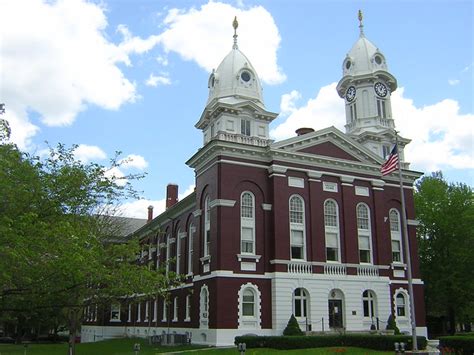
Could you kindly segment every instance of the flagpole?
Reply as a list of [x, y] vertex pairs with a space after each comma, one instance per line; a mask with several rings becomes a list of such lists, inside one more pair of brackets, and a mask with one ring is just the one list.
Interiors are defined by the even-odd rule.
[[401, 162], [400, 151], [398, 147], [398, 135], [396, 130], [395, 132], [396, 144], [397, 148], [398, 158], [398, 170], [399, 180], [401, 199], [401, 211], [403, 230], [403, 238], [405, 246], [406, 261], [407, 267], [408, 289], [409, 296], [410, 300], [410, 304], [411, 322], [412, 334], [413, 350], [416, 351], [418, 350], [417, 342], [416, 327], [415, 306], [412, 275], [410, 247], [409, 242], [406, 211], [402, 177]]

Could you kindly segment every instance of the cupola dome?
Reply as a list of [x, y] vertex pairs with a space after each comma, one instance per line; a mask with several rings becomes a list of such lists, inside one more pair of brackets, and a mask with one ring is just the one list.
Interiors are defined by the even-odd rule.
[[212, 104], [216, 100], [224, 102], [234, 103], [240, 99], [252, 101], [263, 108], [264, 107], [261, 83], [254, 68], [248, 59], [239, 49], [237, 43], [237, 35], [236, 30], [238, 26], [237, 20], [235, 18], [233, 23], [234, 31], [234, 42], [232, 50], [227, 55], [220, 64], [217, 69], [212, 72], [209, 78], [208, 84], [209, 90], [209, 97], [206, 105]]

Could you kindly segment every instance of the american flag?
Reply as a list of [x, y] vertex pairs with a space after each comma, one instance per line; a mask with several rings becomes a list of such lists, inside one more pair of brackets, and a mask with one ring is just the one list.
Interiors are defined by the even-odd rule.
[[385, 163], [381, 166], [381, 170], [382, 176], [389, 174], [397, 169], [397, 166], [399, 161], [397, 145], [395, 145], [392, 150]]

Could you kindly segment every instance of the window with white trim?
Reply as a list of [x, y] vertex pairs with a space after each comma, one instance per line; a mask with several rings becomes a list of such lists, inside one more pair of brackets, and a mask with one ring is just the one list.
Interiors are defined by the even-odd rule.
[[166, 321], [167, 319], [167, 304], [166, 299], [163, 299], [162, 317], [162, 321]]
[[304, 206], [304, 202], [302, 198], [298, 195], [294, 195], [290, 197], [289, 204], [289, 216], [290, 238], [290, 248], [291, 259], [302, 260], [306, 260], [305, 245], [305, 225]]
[[302, 288], [298, 288], [294, 290], [293, 301], [293, 313], [295, 317], [300, 318], [304, 317], [305, 319], [308, 315], [308, 302], [309, 298], [308, 294], [306, 290]]
[[208, 328], [209, 310], [209, 292], [206, 284], [201, 287], [200, 298], [200, 328]]
[[157, 311], [158, 303], [156, 298], [154, 301], [153, 316], [153, 317], [152, 321], [155, 322], [157, 321]]
[[183, 320], [187, 321], [190, 321], [191, 309], [191, 295], [187, 295], [186, 298], [186, 302], [185, 319]]
[[195, 228], [193, 223], [190, 223], [188, 230], [188, 274], [192, 274], [193, 272], [193, 249], [194, 237], [196, 229]]
[[251, 283], [246, 283], [241, 286], [238, 293], [239, 315], [239, 321], [238, 329], [261, 329], [261, 310], [260, 299], [261, 295], [259, 290], [257, 286]]
[[204, 251], [204, 255], [202, 256], [208, 256], [210, 253], [210, 203], [210, 199], [208, 195], [205, 200], [205, 215], [204, 236], [204, 247], [203, 245]]
[[369, 318], [373, 318], [377, 317], [377, 311], [376, 296], [374, 292], [370, 290], [365, 290], [363, 293], [362, 297], [363, 305], [363, 313], [364, 317]]
[[173, 302], [173, 320], [175, 323], [178, 319], [178, 297], [174, 297]]
[[386, 112], [386, 105], [385, 100], [379, 99], [377, 99], [377, 113], [380, 118], [385, 118], [387, 117]]
[[253, 194], [247, 191], [246, 191], [241, 194], [241, 219], [240, 217], [241, 225], [241, 254], [255, 254], [255, 199]]
[[326, 261], [340, 261], [340, 233], [339, 226], [338, 207], [337, 202], [331, 199], [327, 199], [324, 204], [324, 215], [325, 231], [326, 253]]
[[170, 257], [171, 253], [171, 236], [169, 233], [166, 237], [166, 249], [165, 254], [166, 258], [165, 262], [166, 268], [166, 274], [168, 274], [169, 270]]
[[401, 251], [401, 232], [400, 215], [397, 209], [392, 209], [389, 211], [390, 231], [391, 237], [392, 259], [393, 262], [403, 262], [403, 255]]
[[359, 203], [356, 208], [357, 218], [358, 239], [359, 251], [359, 259], [360, 263], [372, 263], [371, 233], [370, 212], [369, 207], [363, 203]]
[[120, 320], [120, 310], [121, 308], [119, 303], [113, 303], [111, 304], [110, 321], [115, 322], [119, 322]]
[[156, 237], [156, 269], [158, 270], [160, 266], [160, 258], [161, 254], [160, 245], [160, 236], [159, 233]]
[[251, 134], [251, 124], [250, 120], [246, 119], [241, 119], [241, 134], [246, 136], [250, 136]]
[[146, 301], [145, 306], [145, 317], [144, 321], [147, 322], [149, 317], [149, 301]]
[[175, 271], [176, 269], [176, 274], [180, 274], [180, 270], [181, 254], [181, 233], [182, 235], [181, 229], [178, 229], [176, 236], [176, 266]]
[[405, 294], [401, 292], [399, 292], [396, 296], [396, 313], [397, 317], [406, 317], [408, 312], [407, 313], [406, 307], [407, 303]]

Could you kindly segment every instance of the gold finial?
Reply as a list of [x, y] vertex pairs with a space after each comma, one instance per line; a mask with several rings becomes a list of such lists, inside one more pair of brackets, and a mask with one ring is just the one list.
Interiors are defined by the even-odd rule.
[[363, 14], [361, 10], [358, 11], [358, 16], [360, 32], [360, 36], [364, 36], [363, 29]]
[[232, 24], [234, 29], [234, 36], [233, 34], [234, 41], [233, 48], [236, 49], [238, 48], [237, 43], [237, 32], [238, 24], [237, 17], [235, 16]]

